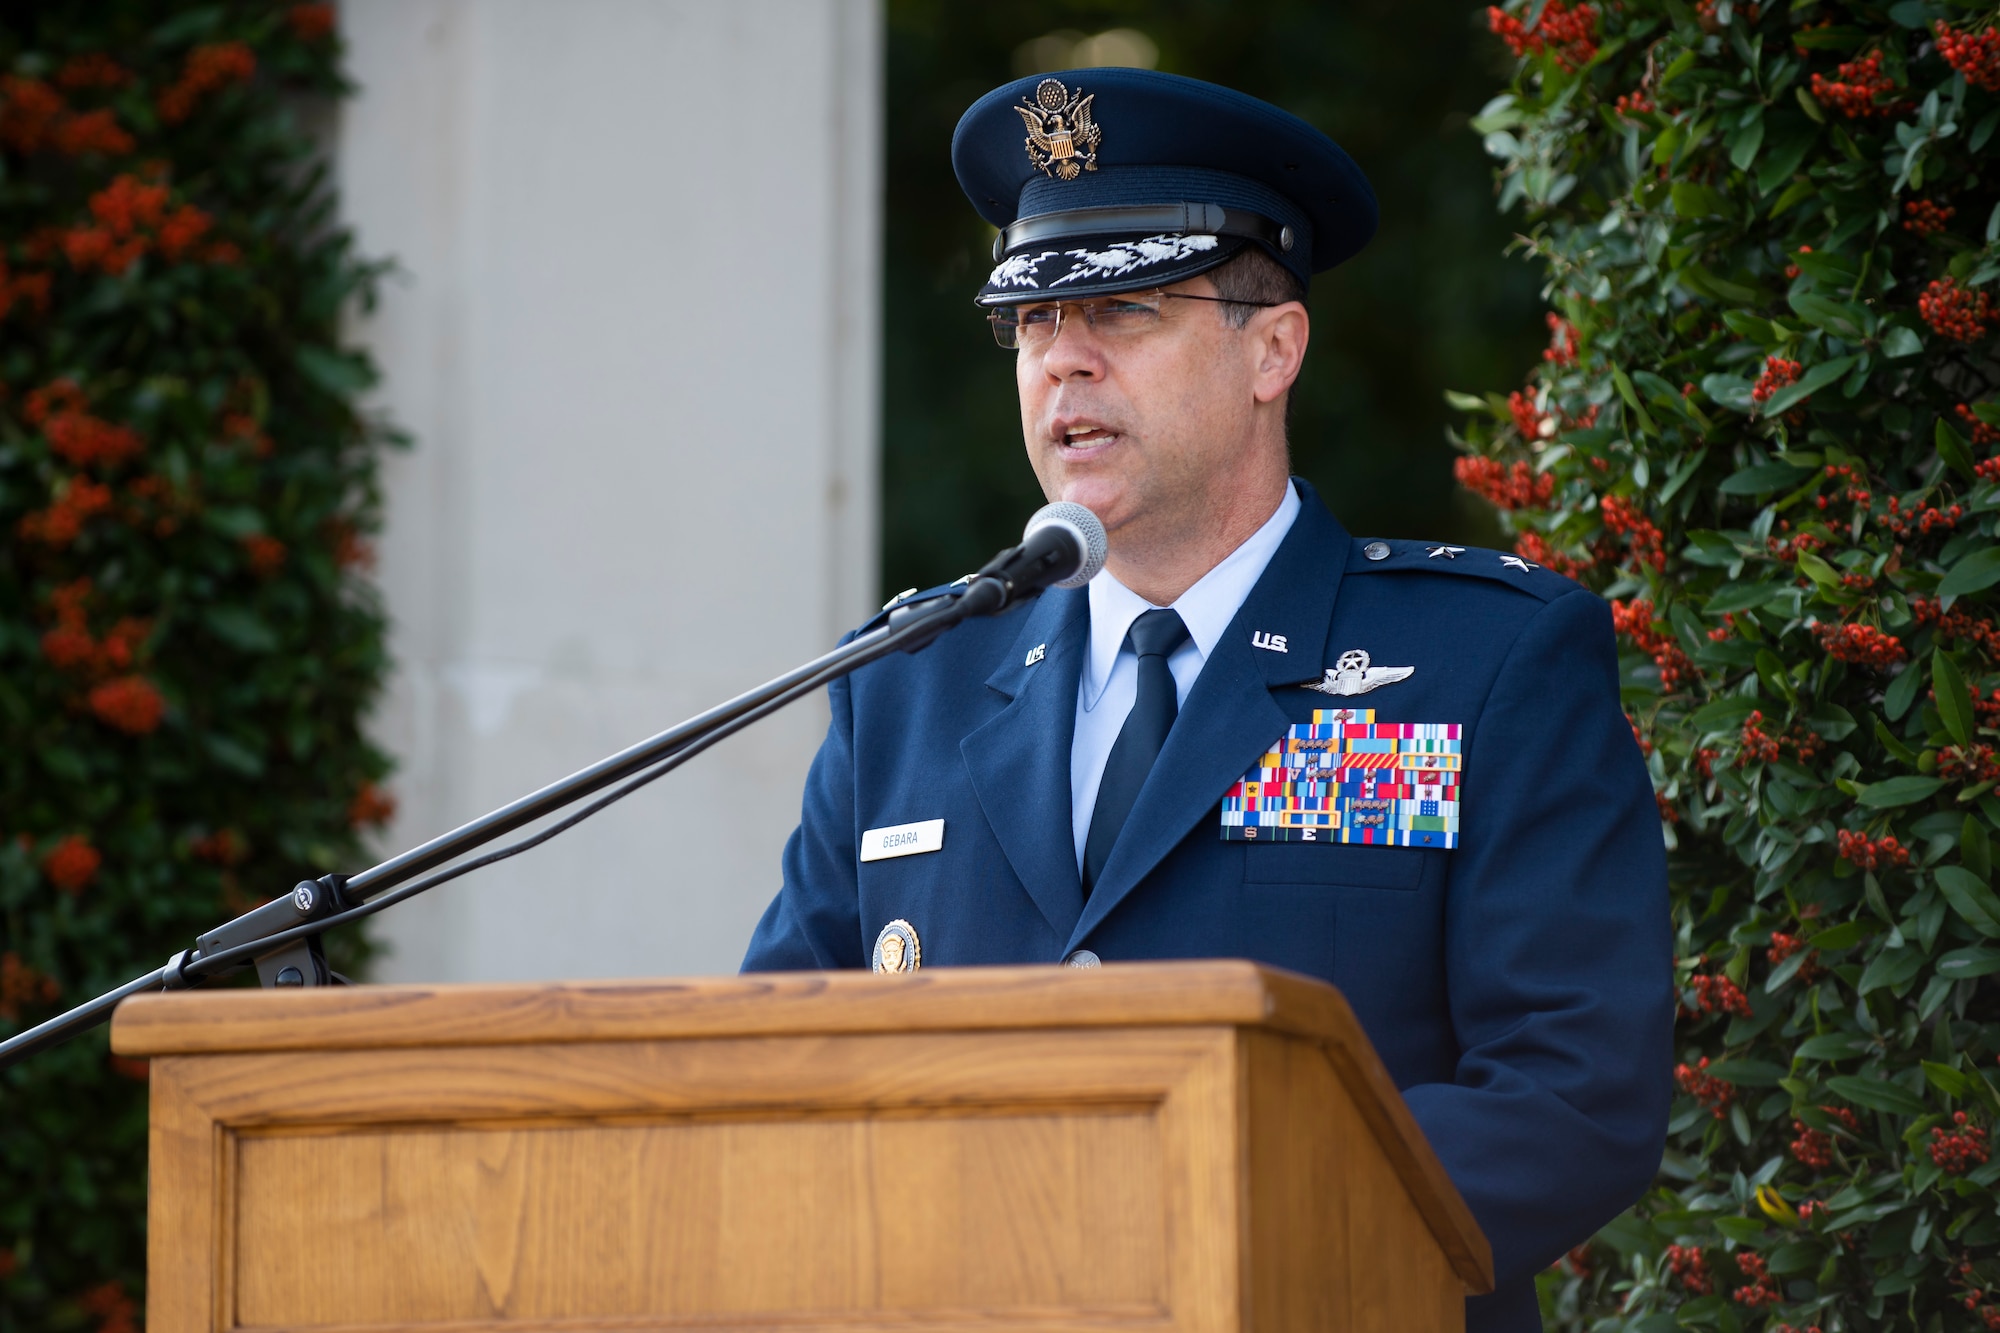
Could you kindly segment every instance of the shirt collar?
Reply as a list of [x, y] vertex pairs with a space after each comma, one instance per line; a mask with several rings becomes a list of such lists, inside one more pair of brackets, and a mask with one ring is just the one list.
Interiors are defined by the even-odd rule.
[[[1262, 526], [1171, 604], [1188, 628], [1191, 642], [1204, 663], [1257, 582], [1303, 507], [1295, 488], [1288, 483], [1280, 504]], [[1132, 622], [1152, 606], [1105, 570], [1096, 575], [1088, 585], [1090, 616], [1090, 646], [1082, 681], [1084, 708], [1094, 708], [1109, 679]]]

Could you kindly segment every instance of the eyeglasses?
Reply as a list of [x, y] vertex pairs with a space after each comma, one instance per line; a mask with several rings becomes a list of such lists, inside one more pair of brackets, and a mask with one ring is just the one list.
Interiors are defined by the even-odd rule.
[[1144, 334], [1159, 325], [1163, 300], [1177, 299], [1268, 308], [1280, 303], [1156, 291], [1082, 300], [1035, 303], [994, 308], [987, 315], [997, 344], [1004, 349], [1043, 352], [1056, 341], [1067, 310], [1081, 316], [1087, 326], [1095, 333], [1111, 339], [1129, 339]]

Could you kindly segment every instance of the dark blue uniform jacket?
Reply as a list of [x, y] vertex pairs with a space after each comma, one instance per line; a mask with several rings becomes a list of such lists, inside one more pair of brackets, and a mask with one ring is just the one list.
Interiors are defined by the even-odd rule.
[[[1240, 956], [1322, 978], [1340, 988], [1491, 1242], [1500, 1288], [1467, 1304], [1471, 1330], [1538, 1329], [1531, 1278], [1641, 1194], [1660, 1161], [1671, 1083], [1672, 985], [1665, 860], [1652, 786], [1618, 697], [1614, 631], [1603, 599], [1547, 569], [1511, 569], [1487, 549], [1433, 556], [1425, 543], [1390, 541], [1388, 558], [1371, 561], [1302, 481], [1303, 510], [1196, 680], [1089, 901], [1082, 895], [1071, 826], [1070, 747], [1089, 617], [1085, 590], [1057, 590], [992, 620], [968, 622], [917, 654], [883, 660], [830, 687], [831, 728], [807, 779], [802, 821], [783, 855], [784, 886], [760, 922], [743, 965], [747, 971], [866, 967], [879, 929], [903, 917], [920, 936], [923, 966], [1059, 961], [1083, 947], [1107, 961]], [[1377, 722], [1460, 722], [1465, 729], [1460, 844], [1452, 850], [1222, 839], [1220, 799], [1293, 724], [1342, 705], [1374, 709]], [[1350, 648], [1415, 674], [1361, 696], [1337, 699], [1300, 687]], [[864, 829], [944, 818], [942, 851], [864, 863], [856, 855]], [[1255, 635], [1284, 636], [1284, 653], [1253, 647]]]

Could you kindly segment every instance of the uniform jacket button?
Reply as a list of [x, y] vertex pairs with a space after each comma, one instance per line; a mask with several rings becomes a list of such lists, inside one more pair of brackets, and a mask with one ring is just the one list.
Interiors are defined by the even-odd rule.
[[1380, 561], [1388, 558], [1391, 553], [1391, 548], [1386, 542], [1377, 540], [1369, 543], [1364, 547], [1364, 554], [1370, 561]]
[[1070, 954], [1064, 961], [1067, 966], [1075, 968], [1096, 968], [1101, 966], [1101, 960], [1093, 951], [1086, 949], [1079, 949]]

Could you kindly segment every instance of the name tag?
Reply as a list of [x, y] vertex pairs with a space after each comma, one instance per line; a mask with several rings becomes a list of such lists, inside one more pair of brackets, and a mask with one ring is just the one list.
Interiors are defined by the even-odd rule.
[[859, 859], [866, 862], [942, 850], [944, 822], [942, 818], [867, 830], [862, 835]]

